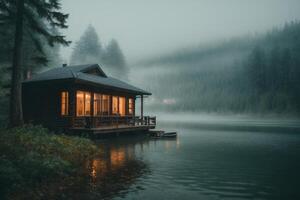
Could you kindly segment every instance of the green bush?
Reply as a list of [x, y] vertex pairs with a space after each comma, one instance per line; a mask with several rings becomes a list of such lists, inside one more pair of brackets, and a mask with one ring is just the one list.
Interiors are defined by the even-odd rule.
[[43, 198], [43, 195], [51, 196], [51, 191], [54, 198], [58, 198], [57, 195], [61, 194], [63, 189], [74, 183], [69, 182], [80, 177], [88, 176], [88, 170], [86, 170], [86, 163], [96, 155], [96, 146], [88, 139], [70, 136], [53, 134], [46, 129], [40, 126], [34, 126], [28, 125], [20, 128], [2, 130], [0, 140], [0, 199], [9, 198], [20, 199], [24, 198], [37, 199]]

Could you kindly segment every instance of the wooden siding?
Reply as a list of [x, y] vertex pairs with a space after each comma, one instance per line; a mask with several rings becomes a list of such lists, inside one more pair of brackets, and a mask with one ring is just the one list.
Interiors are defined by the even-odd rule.
[[[126, 110], [126, 116], [117, 118], [111, 115], [102, 117], [98, 116], [93, 118], [93, 125], [97, 126], [108, 125], [114, 125], [115, 120], [119, 120], [118, 123], [123, 124], [130, 124], [133, 119], [135, 119], [135, 105], [136, 95], [124, 92], [119, 92], [113, 89], [96, 86], [86, 85], [85, 84], [76, 82], [71, 79], [69, 80], [37, 82], [23, 83], [22, 87], [22, 91], [24, 119], [26, 123], [41, 124], [51, 129], [58, 130], [68, 129], [74, 127], [86, 127], [86, 117], [76, 117], [76, 90], [87, 91], [92, 93], [97, 93], [110, 95], [110, 99], [113, 95], [118, 96], [126, 97], [126, 102], [125, 106]], [[69, 116], [61, 116], [61, 91], [67, 91], [69, 95]], [[130, 98], [134, 99], [133, 114], [129, 116], [128, 109], [128, 99]], [[112, 100], [111, 98], [109, 108], [111, 114], [112, 106]], [[92, 115], [94, 110], [91, 106], [91, 113]]]

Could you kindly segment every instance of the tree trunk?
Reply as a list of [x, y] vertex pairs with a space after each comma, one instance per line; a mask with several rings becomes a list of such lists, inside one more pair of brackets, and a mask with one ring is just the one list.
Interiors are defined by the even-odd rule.
[[12, 127], [21, 126], [23, 123], [22, 102], [22, 93], [21, 88], [22, 73], [21, 62], [22, 51], [23, 29], [23, 20], [24, 4], [24, 0], [17, 0], [17, 7], [16, 26], [15, 33], [14, 50], [13, 55], [12, 76], [11, 83], [10, 104], [10, 117], [9, 126]]

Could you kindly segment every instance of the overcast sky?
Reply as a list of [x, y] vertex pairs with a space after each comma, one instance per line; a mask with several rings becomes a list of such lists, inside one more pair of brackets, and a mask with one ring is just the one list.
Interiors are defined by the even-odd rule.
[[64, 12], [69, 13], [70, 17], [68, 23], [70, 28], [63, 32], [73, 43], [70, 47], [62, 49], [63, 59], [67, 61], [74, 45], [89, 24], [93, 25], [97, 31], [102, 43], [106, 44], [110, 39], [115, 38], [119, 43], [128, 61], [133, 62], [137, 60], [163, 53], [179, 48], [229, 38], [240, 35], [263, 32], [275, 26], [280, 26], [288, 21], [300, 19], [300, 0], [75, 0], [62, 0], [62, 4]]

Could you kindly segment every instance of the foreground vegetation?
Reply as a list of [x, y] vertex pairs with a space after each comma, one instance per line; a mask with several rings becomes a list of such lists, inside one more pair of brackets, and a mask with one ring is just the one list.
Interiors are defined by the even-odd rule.
[[89, 170], [87, 170], [88, 162], [96, 153], [96, 146], [90, 140], [82, 138], [62, 135], [57, 135], [53, 134], [43, 127], [37, 126], [28, 126], [30, 125], [19, 128], [1, 130], [0, 145], [0, 199], [60, 199], [65, 198], [64, 193], [68, 190], [76, 189], [76, 183], [86, 181], [89, 177]]

